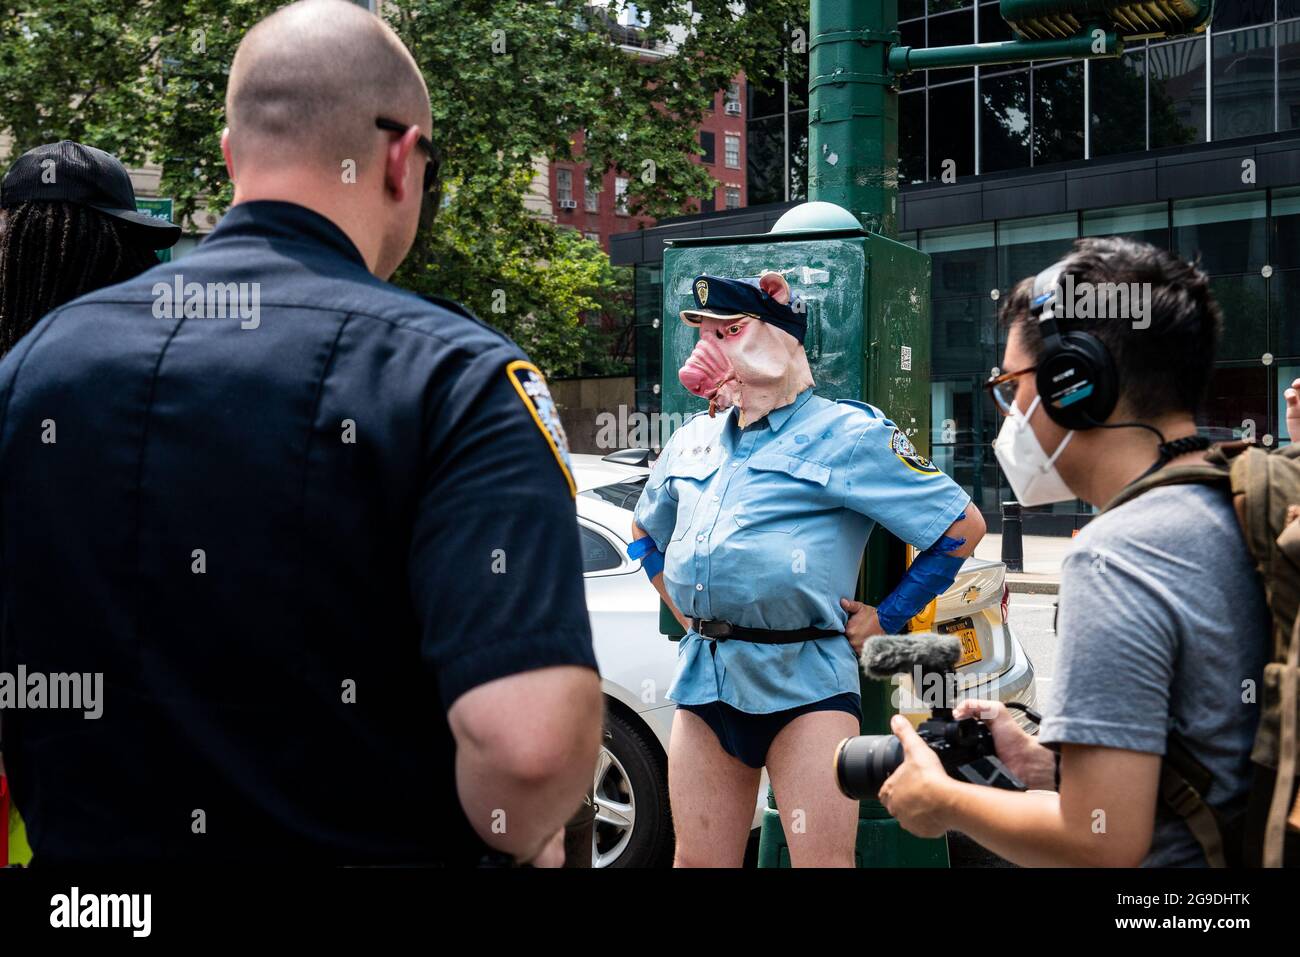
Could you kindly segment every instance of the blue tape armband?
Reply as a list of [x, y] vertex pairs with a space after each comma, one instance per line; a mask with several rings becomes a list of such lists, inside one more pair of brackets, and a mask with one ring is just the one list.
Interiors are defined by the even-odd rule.
[[965, 540], [941, 536], [940, 540], [916, 557], [897, 586], [878, 606], [877, 614], [881, 627], [889, 634], [899, 633], [910, 619], [922, 611], [930, 601], [950, 587], [964, 563], [964, 558], [947, 554], [965, 544]]
[[632, 560], [643, 559], [643, 570], [651, 581], [662, 572], [664, 565], [664, 556], [652, 538], [647, 535], [634, 541], [626, 547], [626, 553]]

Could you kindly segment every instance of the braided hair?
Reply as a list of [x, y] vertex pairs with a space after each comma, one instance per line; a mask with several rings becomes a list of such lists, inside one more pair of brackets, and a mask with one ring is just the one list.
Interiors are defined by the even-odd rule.
[[85, 293], [129, 279], [158, 263], [156, 253], [133, 241], [127, 226], [93, 209], [73, 203], [31, 201], [6, 210], [4, 224], [0, 232], [0, 357], [7, 353], [46, 313]]

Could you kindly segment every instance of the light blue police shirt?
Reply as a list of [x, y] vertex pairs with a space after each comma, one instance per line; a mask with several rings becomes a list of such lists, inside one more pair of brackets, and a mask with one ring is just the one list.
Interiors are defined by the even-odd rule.
[[[684, 615], [762, 629], [790, 630], [808, 627], [842, 632], [848, 617], [839, 604], [840, 597], [853, 597], [863, 550], [877, 522], [911, 545], [928, 548], [961, 516], [971, 499], [957, 484], [916, 451], [904, 433], [877, 409], [863, 402], [826, 400], [809, 389], [746, 429], [738, 428], [735, 409], [714, 418], [698, 413], [675, 432], [652, 470], [634, 517], [665, 554], [664, 582], [669, 595]], [[699, 705], [719, 700], [748, 713], [771, 713], [859, 690], [857, 659], [844, 635], [779, 646], [735, 640], [713, 642], [690, 630], [678, 647], [678, 670], [668, 698], [680, 704]]]

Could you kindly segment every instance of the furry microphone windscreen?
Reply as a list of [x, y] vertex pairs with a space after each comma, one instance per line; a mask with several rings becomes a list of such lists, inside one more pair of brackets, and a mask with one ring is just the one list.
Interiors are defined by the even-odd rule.
[[955, 636], [926, 633], [896, 635], [878, 635], [865, 642], [860, 661], [868, 677], [879, 680], [887, 680], [896, 674], [910, 672], [918, 667], [925, 672], [948, 672], [954, 670], [961, 654], [960, 642]]

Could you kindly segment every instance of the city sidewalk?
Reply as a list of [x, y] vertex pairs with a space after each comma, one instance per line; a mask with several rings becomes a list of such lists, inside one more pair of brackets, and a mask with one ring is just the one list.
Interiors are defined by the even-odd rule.
[[[1012, 592], [1056, 594], [1059, 589], [1061, 562], [1075, 540], [1067, 536], [1051, 536], [1023, 535], [1023, 572], [1008, 572], [1007, 581]], [[1002, 535], [990, 533], [977, 546], [975, 556], [982, 559], [1001, 560]]]

